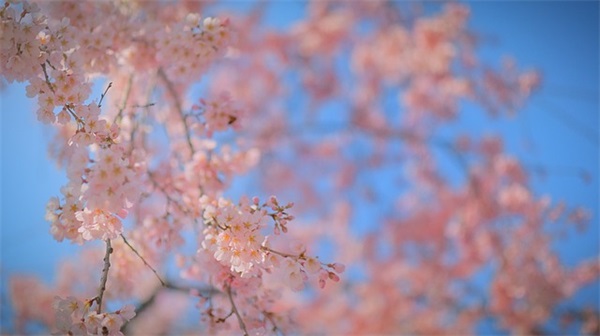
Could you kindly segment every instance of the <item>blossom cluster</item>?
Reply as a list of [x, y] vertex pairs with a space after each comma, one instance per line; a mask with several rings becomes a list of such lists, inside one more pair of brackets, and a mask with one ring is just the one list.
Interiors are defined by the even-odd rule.
[[2, 27], [0, 54], [0, 58], [8, 60], [2, 63], [2, 74], [10, 83], [14, 80], [31, 82], [26, 89], [28, 97], [38, 97], [39, 106], [37, 112], [38, 120], [44, 123], [54, 123], [57, 118], [54, 112], [55, 107], [65, 106], [59, 116], [59, 120], [63, 123], [69, 120], [66, 109], [71, 109], [75, 106], [82, 104], [91, 92], [91, 88], [79, 70], [78, 59], [74, 52], [76, 31], [69, 23], [69, 19], [65, 17], [62, 21], [49, 20], [43, 15], [37, 13], [41, 10], [36, 4], [23, 3], [21, 13], [17, 16], [17, 9], [7, 2], [0, 12]]
[[340, 264], [326, 264], [321, 262], [315, 257], [307, 255], [305, 246], [300, 243], [292, 243], [289, 251], [273, 250], [268, 233], [268, 225], [271, 219], [274, 223], [273, 233], [278, 236], [282, 230], [285, 234], [288, 230], [287, 223], [295, 218], [287, 212], [293, 206], [293, 202], [281, 206], [276, 197], [271, 196], [267, 202], [260, 204], [259, 198], [255, 197], [251, 200], [243, 199], [238, 205], [222, 198], [211, 200], [206, 197], [200, 198], [204, 209], [203, 216], [206, 227], [203, 232], [204, 238], [199, 253], [209, 252], [220, 263], [230, 268], [231, 272], [239, 274], [242, 278], [259, 277], [263, 272], [279, 274], [288, 286], [294, 290], [301, 290], [308, 279], [308, 275], [318, 274], [318, 280], [320, 287], [324, 287], [327, 280], [339, 281], [339, 273], [343, 272], [345, 268]]
[[84, 240], [103, 239], [113, 239], [123, 232], [120, 218], [125, 218], [127, 214], [127, 209], [131, 207], [140, 195], [139, 176], [134, 167], [134, 162], [126, 157], [126, 153], [117, 144], [108, 147], [99, 149], [94, 160], [89, 159], [86, 151], [75, 151], [70, 168], [78, 172], [67, 185], [60, 189], [65, 200], [61, 203], [57, 197], [51, 198], [47, 205], [46, 219], [51, 221], [51, 232], [57, 241], [61, 241], [65, 238], [81, 244]]
[[[222, 20], [218, 18], [206, 18], [202, 20], [199, 15], [190, 14], [184, 21], [176, 23], [169, 31], [163, 31], [159, 33], [156, 43], [158, 52], [157, 59], [163, 65], [168, 78], [174, 78], [178, 83], [196, 79], [207, 70], [208, 66], [213, 63], [216, 59], [225, 55], [227, 48], [233, 41], [233, 34], [228, 20]], [[176, 58], [178, 62], [171, 62]]]
[[194, 209], [198, 208], [198, 200], [203, 194], [212, 197], [218, 194], [228, 183], [231, 178], [237, 174], [241, 174], [257, 164], [260, 157], [260, 152], [255, 149], [250, 149], [246, 151], [234, 151], [231, 146], [223, 145], [218, 152], [214, 151], [216, 143], [212, 141], [206, 144], [206, 150], [199, 150], [193, 155], [191, 159], [185, 162], [182, 173], [177, 173], [174, 185], [177, 189], [186, 191], [186, 197], [189, 201], [187, 205]]
[[215, 99], [208, 100], [200, 99], [200, 105], [191, 106], [193, 110], [198, 112], [195, 113], [202, 117], [209, 138], [214, 131], [225, 131], [231, 126], [239, 130], [240, 120], [243, 116], [243, 110], [237, 107], [234, 103], [231, 97], [227, 92], [223, 92]]
[[39, 65], [45, 63], [48, 55], [40, 51], [41, 47], [47, 42], [46, 36], [43, 32], [46, 22], [46, 17], [39, 13], [40, 9], [36, 4], [23, 3], [22, 10], [10, 5], [10, 2], [6, 2], [0, 12], [0, 48], [0, 58], [4, 61], [0, 63], [2, 75], [10, 82], [15, 80], [20, 81], [25, 81], [37, 75], [40, 69]]
[[126, 305], [120, 309], [110, 313], [101, 313], [95, 310], [91, 309], [96, 301], [96, 298], [89, 300], [83, 301], [73, 297], [62, 298], [56, 297], [54, 303], [54, 307], [56, 314], [56, 335], [109, 335], [113, 336], [124, 335], [121, 331], [122, 326], [136, 315], [133, 305]]

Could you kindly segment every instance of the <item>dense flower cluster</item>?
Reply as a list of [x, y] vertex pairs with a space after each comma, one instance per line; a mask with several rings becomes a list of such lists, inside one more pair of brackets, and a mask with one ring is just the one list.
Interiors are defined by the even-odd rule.
[[[158, 61], [165, 65], [165, 71], [170, 78], [174, 78], [178, 81], [189, 81], [197, 78], [207, 70], [209, 66], [218, 58], [224, 55], [227, 50], [227, 46], [233, 42], [233, 34], [228, 21], [217, 18], [209, 18], [201, 19], [199, 15], [189, 14], [185, 20], [170, 27], [170, 31], [161, 32], [157, 37], [156, 43], [158, 52], [157, 57]], [[172, 62], [175, 58], [178, 62]]]
[[122, 335], [121, 327], [135, 316], [134, 307], [131, 305], [126, 305], [122, 308], [111, 313], [100, 313], [91, 309], [96, 299], [82, 301], [74, 297], [70, 297], [64, 298], [56, 297], [54, 304], [54, 308], [56, 312], [56, 329], [55, 334], [60, 335], [115, 335], [113, 336]]
[[317, 258], [306, 255], [306, 250], [302, 244], [296, 243], [292, 244], [290, 251], [280, 251], [272, 249], [269, 239], [269, 235], [265, 233], [270, 219], [274, 222], [274, 234], [279, 235], [281, 231], [288, 232], [287, 223], [295, 218], [287, 212], [294, 204], [279, 205], [276, 197], [272, 196], [266, 203], [261, 204], [257, 196], [250, 201], [245, 199], [236, 205], [222, 198], [212, 201], [205, 197], [201, 198], [204, 208], [203, 218], [208, 227], [203, 231], [204, 237], [202, 248], [208, 250], [216, 260], [244, 278], [260, 276], [263, 271], [270, 273], [278, 273], [285, 282], [294, 290], [299, 290], [303, 288], [309, 274], [319, 274], [319, 285], [324, 288], [326, 280], [339, 281], [338, 273], [342, 273], [345, 268], [340, 264], [322, 264]]
[[[221, 199], [209, 202], [207, 198], [220, 194], [226, 185], [228, 176], [239, 173], [256, 164], [259, 153], [256, 149], [238, 152], [194, 137], [211, 137], [214, 132], [241, 126], [244, 114], [228, 94], [223, 93], [192, 107], [198, 118], [189, 118], [178, 96], [182, 83], [191, 83], [208, 70], [209, 66], [224, 55], [235, 40], [229, 19], [203, 18], [196, 14], [187, 14], [182, 21], [167, 14], [128, 37], [124, 32], [133, 31], [145, 24], [129, 7], [117, 4], [79, 4], [59, 3], [40, 7], [18, 2], [5, 4], [2, 10], [2, 58], [8, 60], [1, 70], [6, 80], [28, 81], [27, 96], [38, 100], [38, 120], [59, 128], [55, 150], [61, 163], [65, 165], [69, 182], [61, 189], [62, 197], [51, 197], [46, 208], [46, 219], [51, 222], [51, 233], [58, 242], [66, 239], [79, 244], [92, 240], [115, 240], [124, 233], [123, 221], [130, 209], [146, 198], [153, 202], [156, 196], [144, 192], [150, 190], [161, 193], [167, 202], [164, 216], [154, 212], [142, 217], [144, 224], [128, 233], [134, 242], [125, 244], [143, 260], [156, 261], [151, 245], [171, 249], [183, 243], [180, 232], [186, 222], [204, 213], [204, 248], [219, 262], [231, 271], [218, 287], [237, 296], [253, 294], [243, 288], [262, 288], [261, 272], [280, 268], [292, 288], [301, 289], [307, 273], [322, 273], [319, 279], [323, 286], [326, 279], [338, 280], [343, 268], [338, 264], [322, 264], [314, 257], [307, 257], [304, 250], [289, 254], [271, 249], [265, 230], [269, 219], [273, 219], [275, 235], [287, 231], [287, 224], [294, 218], [285, 212], [292, 205], [280, 206], [274, 197], [262, 206], [246, 204], [234, 205]], [[157, 113], [156, 120], [164, 123], [170, 137], [184, 137], [191, 152], [190, 161], [183, 161], [172, 169], [160, 167], [153, 173], [149, 170], [144, 154], [146, 148], [135, 148], [136, 135], [144, 133], [126, 102], [139, 89], [131, 87], [131, 81], [120, 81], [121, 72], [115, 70], [123, 66], [156, 73], [168, 105], [164, 107], [164, 119]], [[54, 324], [59, 334], [120, 334], [120, 329], [134, 314], [131, 306], [112, 313], [90, 310], [96, 299], [83, 302], [72, 297], [57, 300], [54, 308], [57, 313]], [[123, 244], [107, 248], [100, 292], [104, 292], [107, 279], [110, 295], [132, 293], [128, 277], [131, 258], [123, 254]], [[108, 87], [97, 101], [87, 103], [91, 90], [91, 74], [113, 75], [116, 83], [130, 83], [124, 96], [115, 95], [124, 102], [115, 104]], [[92, 12], [104, 13], [108, 21], [85, 20]], [[112, 110], [104, 113], [101, 107], [105, 98]], [[135, 57], [154, 49], [155, 57]], [[142, 243], [144, 234], [150, 236], [150, 245]], [[113, 259], [112, 276], [108, 276], [111, 254]], [[246, 311], [248, 306], [240, 303], [239, 310]], [[247, 322], [250, 326], [255, 320], [248, 316]], [[156, 10], [152, 4], [147, 4], [148, 9]], [[235, 277], [246, 279], [240, 283]]]
[[1, 29], [2, 33], [0, 36], [0, 57], [3, 61], [1, 70], [4, 77], [10, 82], [15, 80], [20, 81], [25, 81], [37, 75], [40, 69], [38, 65], [46, 63], [48, 55], [40, 50], [49, 40], [43, 31], [46, 23], [46, 17], [40, 13], [40, 8], [35, 4], [24, 3], [21, 9], [17, 7], [11, 6], [9, 2], [6, 2], [0, 11]]
[[117, 238], [123, 230], [120, 218], [125, 218], [128, 210], [139, 197], [140, 190], [138, 184], [139, 178], [134, 170], [131, 162], [125, 159], [123, 151], [119, 146], [115, 145], [105, 148], [100, 148], [96, 154], [95, 160], [90, 160], [85, 151], [75, 151], [70, 169], [78, 172], [68, 185], [61, 189], [64, 199], [62, 203], [55, 197], [51, 198], [47, 206], [46, 219], [52, 222], [51, 231], [56, 240], [61, 241], [65, 238], [80, 243], [84, 240], [100, 239], [104, 240]]
[[203, 118], [208, 137], [210, 137], [214, 131], [222, 131], [226, 130], [231, 126], [232, 126], [239, 130], [240, 120], [243, 116], [243, 111], [235, 106], [230, 95], [226, 92], [222, 92], [217, 99], [211, 100], [201, 100], [199, 105], [192, 106], [193, 110], [198, 110], [198, 114]]

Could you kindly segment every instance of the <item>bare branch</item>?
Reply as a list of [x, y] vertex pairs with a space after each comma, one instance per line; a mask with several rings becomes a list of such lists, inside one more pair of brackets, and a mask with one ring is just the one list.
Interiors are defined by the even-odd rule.
[[139, 257], [148, 268], [150, 268], [160, 282], [162, 286], [166, 286], [165, 282], [161, 278], [158, 273], [141, 255], [128, 241], [122, 233], [121, 237], [126, 245]]
[[113, 251], [110, 239], [106, 239], [106, 249], [104, 259], [104, 266], [102, 271], [101, 282], [99, 289], [99, 293], [96, 299], [97, 303], [97, 313], [100, 314], [102, 309], [103, 296], [106, 289], [106, 284], [108, 276], [110, 265], [110, 255]]
[[54, 94], [55, 92], [55, 91], [50, 82], [50, 80], [47, 72], [46, 65], [45, 63], [42, 63], [41, 66], [42, 67], [45, 78], [45, 81], [49, 88]]
[[[163, 286], [158, 288], [154, 292], [149, 298], [142, 302], [140, 304], [135, 310], [136, 312], [136, 318], [153, 305], [158, 295], [161, 291], [165, 289], [182, 292], [188, 294], [193, 291], [204, 297], [211, 297], [218, 294], [224, 294], [217, 289], [213, 287], [196, 288], [179, 285], [175, 285], [175, 284], [168, 280], [167, 280]], [[125, 323], [122, 328], [121, 331], [126, 334], [128, 330], [129, 324], [132, 320]]]
[[114, 117], [114, 122], [120, 121], [121, 119], [130, 95], [133, 81], [133, 75], [130, 75], [128, 81], [125, 93], [121, 107], [119, 109], [118, 114]]
[[99, 109], [102, 105], [103, 100], [106, 95], [108, 91], [112, 86], [112, 82], [109, 82], [108, 86], [107, 87], [103, 93], [102, 92], [98, 105]]
[[187, 143], [192, 155], [196, 152], [195, 151], [191, 139], [190, 130], [180, 102], [179, 101], [177, 93], [173, 84], [168, 78], [162, 68], [159, 68], [158, 73], [159, 77], [163, 80], [167, 89], [173, 100], [176, 108], [183, 124]]
[[239, 325], [241, 330], [244, 332], [244, 336], [248, 336], [249, 335], [244, 322], [237, 308], [233, 299], [233, 298], [230, 285], [226, 285], [226, 292], [227, 294], [232, 307], [232, 309], [238, 320]]

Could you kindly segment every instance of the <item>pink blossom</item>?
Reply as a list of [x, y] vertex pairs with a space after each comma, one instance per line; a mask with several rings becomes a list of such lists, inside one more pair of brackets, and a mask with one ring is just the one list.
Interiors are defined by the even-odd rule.
[[104, 240], [117, 238], [122, 232], [123, 228], [120, 220], [115, 216], [103, 210], [98, 209], [92, 210], [86, 208], [82, 211], [76, 212], [75, 216], [82, 224], [78, 231], [82, 236], [86, 240], [99, 239]]

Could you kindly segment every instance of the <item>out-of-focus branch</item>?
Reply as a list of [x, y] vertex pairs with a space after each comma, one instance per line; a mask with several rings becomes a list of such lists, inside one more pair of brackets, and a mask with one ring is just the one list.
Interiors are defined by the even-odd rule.
[[211, 297], [214, 295], [224, 294], [216, 288], [212, 287], [205, 287], [197, 288], [186, 286], [181, 285], [177, 285], [170, 281], [166, 280], [162, 287], [158, 287], [149, 298], [142, 302], [140, 304], [135, 310], [136, 312], [136, 317], [130, 321], [126, 322], [123, 326], [121, 330], [126, 334], [129, 326], [129, 323], [134, 320], [151, 307], [155, 303], [156, 299], [160, 292], [166, 289], [169, 290], [176, 291], [188, 294], [192, 292], [204, 297]]
[[190, 130], [187, 121], [186, 117], [184, 113], [176, 91], [174, 86], [172, 82], [168, 78], [162, 68], [159, 68], [158, 72], [158, 76], [162, 79], [165, 84], [166, 88], [174, 102], [177, 111], [181, 119], [181, 121], [184, 127], [186, 140], [192, 156], [195, 152], [195, 150], [192, 143]]
[[543, 101], [538, 104], [543, 108], [545, 112], [559, 120], [566, 126], [570, 128], [577, 134], [583, 137], [593, 145], [598, 146], [599, 144], [599, 140], [597, 131], [587, 125], [581, 123], [572, 118], [572, 116], [561, 109], [556, 107], [548, 102]]

